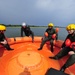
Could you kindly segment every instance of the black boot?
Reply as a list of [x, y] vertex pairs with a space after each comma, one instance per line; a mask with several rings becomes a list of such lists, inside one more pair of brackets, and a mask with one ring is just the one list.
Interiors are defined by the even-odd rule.
[[10, 51], [8, 50], [13, 50], [15, 49], [10, 48], [6, 50]]
[[58, 59], [58, 57], [56, 56], [52, 57], [48, 57], [51, 59], [59, 60]]
[[40, 48], [38, 48], [38, 50], [42, 50], [43, 47], [45, 43], [45, 41], [42, 41], [41, 45], [40, 43]]
[[4, 47], [8, 50], [13, 50], [15, 49], [10, 48], [9, 44], [5, 44]]
[[51, 40], [50, 43], [51, 44], [50, 49], [52, 53], [54, 51], [53, 46], [53, 40]]
[[42, 48], [38, 48], [38, 50], [42, 50]]
[[64, 72], [66, 68], [65, 64], [64, 66], [61, 67], [60, 71]]
[[52, 54], [54, 51], [52, 47], [51, 50]]
[[32, 39], [32, 43], [34, 43], [34, 39]]

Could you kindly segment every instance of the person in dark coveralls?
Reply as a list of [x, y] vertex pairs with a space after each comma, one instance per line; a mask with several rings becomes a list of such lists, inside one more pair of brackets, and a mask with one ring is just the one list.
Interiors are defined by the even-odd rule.
[[4, 34], [5, 30], [6, 32], [6, 27], [4, 25], [0, 25], [0, 44], [5, 47], [8, 51], [11, 50], [15, 50], [11, 48], [10, 47], [6, 38]]
[[31, 30], [29, 26], [25, 23], [22, 23], [21, 32], [21, 37], [23, 37], [23, 31], [25, 35], [25, 36], [29, 37], [30, 35], [32, 38], [32, 42], [34, 42], [34, 34]]
[[[37, 49], [40, 50], [42, 49], [44, 44], [48, 41], [50, 41], [51, 48], [50, 46], [51, 49], [51, 52], [55, 51], [53, 49], [53, 44], [54, 46], [53, 42], [56, 37], [57, 34], [55, 29], [54, 28], [53, 29], [54, 25], [53, 23], [49, 23], [48, 26], [48, 27], [45, 32], [45, 36], [42, 41], [39, 48]], [[58, 37], [57, 36], [57, 38], [58, 38]]]
[[60, 59], [65, 56], [69, 54], [70, 56], [66, 62], [61, 68], [61, 69], [59, 70], [64, 72], [66, 68], [67, 68], [74, 64], [75, 62], [75, 24], [69, 24], [66, 28], [66, 29], [68, 33], [68, 34], [63, 44], [62, 45], [60, 51], [61, 49], [61, 51], [57, 53], [54, 57], [48, 57], [51, 59], [55, 59], [56, 60]]

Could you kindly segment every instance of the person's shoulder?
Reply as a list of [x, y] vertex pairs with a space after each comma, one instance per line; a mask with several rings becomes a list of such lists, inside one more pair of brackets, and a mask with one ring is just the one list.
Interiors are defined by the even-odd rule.
[[49, 29], [48, 28], [44, 31], [47, 32]]
[[67, 37], [67, 38], [72, 36], [73, 35], [69, 34], [65, 36]]

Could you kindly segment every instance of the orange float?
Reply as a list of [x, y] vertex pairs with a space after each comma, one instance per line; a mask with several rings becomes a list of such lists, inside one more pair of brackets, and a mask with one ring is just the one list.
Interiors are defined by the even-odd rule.
[[48, 37], [48, 33], [46, 32], [43, 34], [47, 37]]
[[[60, 61], [56, 60], [49, 59], [50, 56], [54, 56], [55, 53], [56, 55], [57, 51], [58, 53], [62, 43], [63, 42], [59, 40], [55, 42], [54, 53], [53, 53], [49, 50], [50, 48], [49, 49], [49, 44], [45, 44], [42, 50], [38, 51], [37, 49], [38, 49], [41, 42], [41, 38], [43, 37], [39, 37], [35, 36], [34, 39], [34, 43], [32, 43], [32, 41], [31, 37], [21, 37], [9, 38], [8, 41], [9, 45], [10, 43], [11, 48], [15, 48], [14, 49], [13, 51], [7, 51], [4, 47], [0, 46], [0, 52], [1, 50], [0, 55], [0, 75], [39, 75], [37, 74], [41, 75], [45, 75], [45, 74], [49, 68], [54, 68], [58, 70], [60, 69], [60, 68], [63, 64], [61, 60]], [[75, 74], [75, 71], [74, 73], [72, 69], [72, 72], [71, 72], [67, 70], [66, 69], [66, 73], [71, 73]]]
[[58, 33], [59, 32], [59, 28], [56, 28], [56, 32]]

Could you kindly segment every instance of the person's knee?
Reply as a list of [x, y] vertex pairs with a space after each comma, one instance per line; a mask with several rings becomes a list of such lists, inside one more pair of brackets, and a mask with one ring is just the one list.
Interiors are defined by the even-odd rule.
[[72, 56], [71, 54], [71, 59], [75, 59], [75, 54], [73, 54]]
[[53, 44], [53, 40], [50, 40], [50, 43]]

